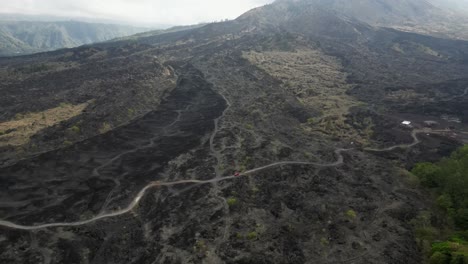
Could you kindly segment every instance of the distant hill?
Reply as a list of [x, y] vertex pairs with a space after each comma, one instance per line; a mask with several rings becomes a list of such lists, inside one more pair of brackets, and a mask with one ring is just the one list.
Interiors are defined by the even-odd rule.
[[[447, 7], [454, 5], [446, 4], [440, 4], [443, 0], [394, 0], [390, 2], [381, 0], [277, 0], [275, 4], [268, 7], [251, 11], [246, 13], [242, 17], [249, 16], [261, 10], [263, 13], [270, 10], [271, 14], [263, 18], [276, 20], [289, 17], [284, 15], [277, 17], [280, 13], [286, 12], [295, 16], [302, 13], [315, 13], [313, 19], [320, 23], [325, 20], [316, 18], [320, 16], [330, 17], [321, 12], [331, 13], [345, 20], [363, 22], [372, 26], [389, 27], [404, 31], [413, 32], [441, 37], [445, 37], [461, 39], [468, 39], [468, 17]], [[296, 8], [297, 10], [291, 10], [291, 4]], [[452, 0], [452, 2], [463, 2], [458, 0]]]
[[468, 14], [468, 1], [464, 0], [429, 0], [430, 2], [436, 6], [443, 8], [447, 8], [457, 12], [462, 13]]
[[6, 56], [23, 54], [27, 54], [64, 48], [69, 48], [92, 43], [105, 41], [116, 38], [127, 36], [145, 31], [147, 29], [128, 26], [107, 24], [101, 24], [72, 21], [42, 22], [26, 21], [0, 21], [0, 56]]

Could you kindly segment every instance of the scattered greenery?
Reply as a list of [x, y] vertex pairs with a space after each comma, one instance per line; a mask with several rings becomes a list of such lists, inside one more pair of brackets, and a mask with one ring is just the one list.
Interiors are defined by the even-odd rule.
[[59, 105], [59, 107], [64, 108], [69, 107], [72, 105], [70, 104], [65, 102], [61, 102]]
[[239, 167], [240, 168], [238, 168], [240, 172], [242, 172], [246, 170], [246, 168], [250, 166], [252, 162], [252, 157], [249, 156], [245, 156], [243, 160], [240, 162]]
[[75, 125], [76, 126], [72, 126], [70, 129], [71, 131], [77, 134], [79, 134], [81, 132], [81, 128], [80, 130], [79, 126]]
[[14, 119], [16, 120], [20, 120], [24, 118], [25, 116], [25, 115], [21, 113], [17, 113], [16, 115], [15, 113]]
[[346, 216], [351, 219], [355, 219], [357, 216], [356, 212], [353, 210], [351, 209], [346, 212]]
[[73, 143], [70, 141], [66, 140], [63, 142], [63, 146], [67, 147], [72, 145]]
[[251, 189], [252, 193], [254, 193], [255, 194], [259, 192], [261, 190], [257, 187], [255, 186]]
[[238, 200], [234, 197], [229, 197], [227, 200], [227, 204], [231, 207], [236, 205], [237, 203], [238, 205]]
[[320, 239], [320, 244], [323, 246], [325, 246], [329, 245], [329, 240], [323, 237]]
[[208, 249], [208, 248], [204, 240], [197, 240], [193, 248], [194, 248], [194, 251], [200, 254], [206, 254], [206, 253]]
[[247, 234], [247, 239], [252, 240], [256, 240], [258, 237], [258, 233], [254, 231], [250, 232]]
[[104, 122], [99, 130], [99, 133], [103, 134], [104, 133], [108, 132], [108, 131], [112, 130], [112, 126], [109, 123], [105, 122]]

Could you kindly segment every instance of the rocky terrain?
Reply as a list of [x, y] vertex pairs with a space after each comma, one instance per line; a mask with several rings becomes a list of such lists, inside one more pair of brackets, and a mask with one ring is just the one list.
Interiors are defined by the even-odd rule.
[[[1, 101], [0, 130], [1, 167], [0, 172], [0, 263], [421, 263], [425, 260], [416, 242], [411, 221], [432, 205], [407, 170], [417, 161], [440, 159], [468, 141], [468, 42], [400, 31], [371, 25], [310, 3], [322, 1], [282, 1], [248, 12], [236, 20], [162, 34], [144, 35], [133, 39], [41, 54], [0, 60]], [[403, 120], [411, 120], [411, 126], [401, 124]]]

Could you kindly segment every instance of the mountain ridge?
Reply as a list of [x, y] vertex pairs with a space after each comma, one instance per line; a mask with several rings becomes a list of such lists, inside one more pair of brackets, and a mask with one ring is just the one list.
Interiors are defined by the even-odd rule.
[[147, 30], [142, 28], [137, 28], [129, 26], [91, 23], [75, 21], [67, 21], [47, 22], [41, 21], [37, 22], [31, 21], [0, 21], [0, 56], [16, 55], [47, 51], [63, 48], [70, 48], [86, 44], [105, 41], [138, 33]]

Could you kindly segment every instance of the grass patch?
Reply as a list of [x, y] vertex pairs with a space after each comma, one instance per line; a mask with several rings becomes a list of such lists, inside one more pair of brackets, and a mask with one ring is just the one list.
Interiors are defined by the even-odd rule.
[[351, 209], [347, 211], [346, 210], [346, 215], [349, 219], [353, 220], [357, 217], [357, 213], [353, 210]]
[[238, 202], [237, 198], [233, 197], [229, 197], [227, 200], [227, 204], [231, 207], [232, 207], [238, 204]]
[[258, 233], [254, 231], [250, 232], [249, 232], [246, 237], [247, 237], [248, 240], [257, 240], [258, 238]]
[[352, 87], [347, 82], [347, 77], [340, 62], [335, 58], [327, 55], [320, 51], [309, 47], [298, 47], [294, 52], [277, 50], [258, 52], [252, 51], [243, 53], [243, 57], [282, 83], [282, 88], [287, 91], [298, 99], [300, 103], [308, 107], [327, 114], [307, 120], [302, 127], [307, 131], [315, 133], [323, 133], [331, 136], [350, 139], [356, 142], [365, 143], [367, 139], [366, 135], [362, 135], [346, 122], [346, 117], [351, 107], [359, 106], [361, 103], [345, 93]]
[[[17, 146], [23, 145], [29, 142], [31, 136], [35, 134], [42, 129], [53, 126], [61, 122], [81, 114], [83, 110], [90, 104], [87, 102], [77, 105], [65, 104], [61, 104], [57, 107], [40, 112], [30, 113], [19, 113], [15, 115], [14, 119], [6, 122], [0, 123], [0, 131], [10, 131], [10, 133], [5, 133], [4, 135], [0, 135], [3, 138], [0, 141], [0, 146], [8, 145]], [[79, 127], [75, 128], [71, 128], [73, 132], [79, 131]]]

